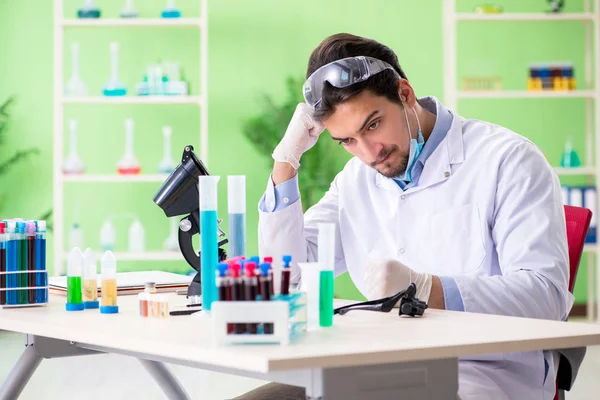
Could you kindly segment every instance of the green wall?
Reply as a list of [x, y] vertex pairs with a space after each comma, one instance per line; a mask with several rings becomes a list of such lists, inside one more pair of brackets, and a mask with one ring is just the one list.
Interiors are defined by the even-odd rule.
[[[443, 99], [442, 0], [403, 1], [377, 0], [368, 3], [340, 1], [211, 0], [209, 6], [209, 170], [214, 175], [246, 174], [248, 181], [248, 252], [257, 252], [257, 202], [266, 186], [270, 161], [259, 155], [241, 134], [242, 121], [260, 110], [262, 94], [269, 94], [280, 100], [283, 95], [286, 76], [303, 76], [310, 51], [327, 35], [344, 31], [374, 38], [394, 48], [418, 95], [433, 95]], [[37, 146], [41, 153], [1, 178], [0, 191], [5, 197], [0, 213], [6, 217], [35, 217], [52, 205], [52, 87], [53, 8], [50, 0], [0, 0], [0, 99], [12, 94], [17, 94], [9, 137], [1, 147], [0, 161], [18, 149]], [[569, 60], [574, 62], [578, 84], [583, 85], [584, 29], [582, 24], [567, 22], [506, 24], [463, 23], [459, 28], [459, 75], [501, 75], [506, 89], [524, 89], [528, 62]], [[111, 173], [123, 150], [123, 124], [126, 117], [136, 120], [135, 151], [146, 172], [154, 172], [162, 153], [161, 125], [173, 125], [173, 155], [178, 155], [184, 145], [190, 143], [198, 147], [199, 118], [196, 106], [104, 106], [68, 105], [65, 119], [77, 118], [80, 126], [79, 151], [90, 173]], [[80, 42], [81, 75], [93, 93], [99, 93], [109, 74], [108, 44], [114, 40], [120, 42], [120, 76], [131, 91], [142, 75], [146, 64], [161, 59], [180, 60], [194, 93], [198, 93], [199, 33], [191, 28], [170, 29], [150, 28], [143, 29], [112, 28], [95, 30], [71, 29], [65, 33], [65, 81], [70, 75], [70, 42]], [[99, 227], [107, 215], [117, 215], [118, 249], [125, 250], [129, 215], [133, 210], [145, 226], [148, 249], [159, 249], [168, 232], [168, 221], [150, 199], [159, 185], [152, 183], [131, 185], [117, 184], [68, 184], [66, 188], [65, 222], [69, 227], [77, 217], [85, 232], [86, 244], [97, 247]], [[584, 100], [464, 100], [459, 103], [461, 115], [502, 124], [534, 140], [553, 164], [557, 164], [566, 135], [573, 135], [577, 151], [584, 156]], [[547, 6], [544, 0], [503, 0], [505, 11], [543, 11]], [[122, 263], [125, 269], [148, 267], [184, 272], [188, 270], [183, 262], [157, 263], [142, 266], [138, 263]], [[165, 0], [145, 0], [135, 2], [143, 16], [157, 16]], [[100, 0], [104, 17], [116, 17], [124, 0]], [[576, 290], [577, 302], [585, 301], [586, 275], [584, 259]], [[198, 1], [179, 0], [178, 5], [186, 16], [198, 16]], [[336, 286], [341, 296], [356, 296], [347, 277]], [[72, 16], [82, 0], [66, 0], [65, 15]], [[226, 210], [226, 185], [224, 177], [220, 186], [220, 210]], [[468, 11], [482, 1], [458, 1], [459, 11]], [[567, 11], [581, 11], [583, 2], [570, 0], [567, 5]], [[572, 178], [566, 183], [585, 183]]]

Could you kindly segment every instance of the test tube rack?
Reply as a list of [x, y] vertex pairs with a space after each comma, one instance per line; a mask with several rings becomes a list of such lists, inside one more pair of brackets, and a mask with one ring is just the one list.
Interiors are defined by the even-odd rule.
[[[0, 276], [5, 275], [7, 281], [9, 276], [21, 274], [27, 274], [29, 279], [29, 275], [34, 274], [35, 279], [41, 275], [42, 281], [46, 283], [46, 285], [38, 286], [22, 286], [0, 287], [0, 292], [4, 292], [6, 295], [1, 297], [6, 301], [2, 304], [0, 304], [0, 309], [9, 308], [34, 307], [46, 306], [48, 303], [48, 274], [47, 270], [23, 270], [19, 271], [0, 271]], [[17, 302], [9, 302], [9, 293], [13, 293], [14, 291], [17, 298]], [[24, 302], [18, 301], [19, 296], [24, 291], [28, 301]], [[35, 302], [29, 302], [30, 294], [36, 298]], [[33, 294], [29, 293], [34, 290]]]
[[[259, 301], [217, 301], [212, 303], [211, 315], [213, 330], [213, 341], [215, 345], [221, 345], [249, 343], [278, 343], [282, 345], [287, 345], [290, 341], [289, 316], [289, 304], [285, 301], [267, 301], [263, 302]], [[228, 333], [228, 325], [237, 323], [272, 323], [274, 328], [272, 334], [259, 333], [255, 334], [232, 334]]]

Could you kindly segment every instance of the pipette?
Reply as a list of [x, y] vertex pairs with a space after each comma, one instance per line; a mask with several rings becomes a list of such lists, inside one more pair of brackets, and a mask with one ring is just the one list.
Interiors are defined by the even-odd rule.
[[158, 169], [159, 172], [169, 174], [175, 169], [176, 165], [171, 156], [171, 146], [172, 128], [169, 126], [165, 126], [163, 129], [163, 158], [159, 164]]
[[118, 313], [119, 309], [117, 303], [117, 293], [116, 270], [117, 269], [115, 255], [110, 251], [106, 251], [101, 260], [101, 273], [102, 277], [101, 288], [101, 301], [100, 312], [103, 314], [113, 314]]
[[181, 12], [176, 8], [175, 4], [175, 0], [167, 0], [167, 3], [165, 8], [162, 12], [161, 14], [162, 18], [180, 18], [181, 16]]
[[70, 253], [67, 260], [67, 298], [66, 311], [80, 311], [84, 309], [82, 298], [82, 277], [83, 255], [78, 247], [74, 247]]
[[137, 10], [134, 6], [133, 4], [133, 0], [126, 0], [125, 4], [121, 11], [120, 16], [123, 18], [135, 18], [139, 16], [139, 14]]
[[78, 9], [77, 17], [83, 19], [88, 18], [100, 18], [101, 14], [100, 9], [98, 8], [93, 0], [85, 0], [83, 5]]
[[88, 247], [83, 254], [83, 272], [82, 277], [83, 281], [82, 286], [83, 293], [82, 293], [84, 308], [87, 309], [97, 309], [99, 305], [97, 294], [97, 261], [95, 252]]
[[117, 164], [117, 173], [125, 175], [138, 174], [142, 171], [139, 163], [133, 153], [134, 124], [134, 120], [130, 118], [126, 120], [125, 127], [126, 127], [125, 138], [125, 153], [122, 157]]
[[69, 120], [70, 138], [70, 143], [69, 154], [64, 161], [63, 166], [63, 172], [66, 174], [80, 174], [84, 173], [85, 167], [84, 163], [77, 153], [77, 120]]
[[74, 41], [71, 45], [71, 49], [72, 67], [71, 76], [65, 88], [65, 96], [87, 96], [88, 92], [87, 86], [80, 77], [79, 70], [79, 44]]
[[106, 96], [125, 96], [127, 91], [123, 83], [119, 80], [118, 75], [118, 56], [119, 46], [117, 42], [110, 43], [111, 65], [111, 74], [110, 78], [106, 84], [102, 93]]

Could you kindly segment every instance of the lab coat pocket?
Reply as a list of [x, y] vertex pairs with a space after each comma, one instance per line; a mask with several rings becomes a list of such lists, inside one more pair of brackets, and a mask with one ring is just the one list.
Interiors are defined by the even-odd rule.
[[475, 271], [481, 266], [485, 256], [485, 247], [483, 239], [481, 221], [477, 204], [473, 203], [456, 207], [434, 214], [431, 218], [431, 229], [433, 266], [439, 275], [460, 275]]

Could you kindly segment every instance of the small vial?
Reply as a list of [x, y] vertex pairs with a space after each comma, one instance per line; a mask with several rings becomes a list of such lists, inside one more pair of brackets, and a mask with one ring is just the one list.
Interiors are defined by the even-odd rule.
[[83, 289], [83, 304], [85, 309], [95, 309], [99, 308], [99, 303], [97, 293], [97, 264], [95, 252], [88, 247], [83, 254], [83, 271], [82, 277], [83, 281], [82, 285]]
[[154, 317], [160, 317], [160, 312], [161, 308], [160, 301], [160, 295], [156, 294], [150, 294], [151, 302], [150, 300], [149, 306], [151, 309], [151, 316]]
[[144, 292], [138, 294], [139, 308], [139, 315], [142, 317], [147, 318], [148, 316], [148, 294]]
[[169, 312], [168, 301], [167, 297], [163, 295], [159, 295], [158, 294], [159, 298], [160, 318], [165, 318], [169, 316]]
[[157, 293], [156, 283], [154, 282], [147, 282], [146, 284], [145, 282], [145, 287], [144, 292], [147, 293]]
[[83, 261], [83, 255], [78, 247], [75, 247], [70, 253], [67, 260], [67, 298], [66, 311], [80, 311], [84, 309], [82, 298], [82, 281], [81, 281]]
[[100, 312], [104, 314], [113, 314], [118, 313], [117, 296], [116, 267], [116, 260], [113, 253], [110, 250], [104, 253], [101, 262], [101, 272], [102, 276], [101, 289], [101, 301]]

